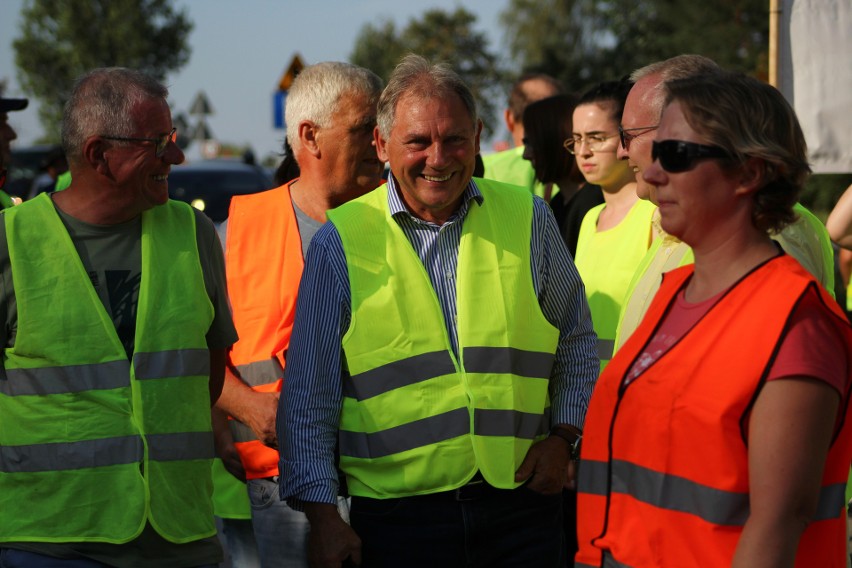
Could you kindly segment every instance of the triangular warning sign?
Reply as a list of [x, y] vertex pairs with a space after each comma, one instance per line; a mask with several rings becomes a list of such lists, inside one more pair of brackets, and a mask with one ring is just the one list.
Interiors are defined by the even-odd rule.
[[303, 70], [305, 66], [302, 60], [298, 54], [294, 54], [287, 70], [281, 78], [278, 87], [280, 91], [288, 91], [297, 75]]

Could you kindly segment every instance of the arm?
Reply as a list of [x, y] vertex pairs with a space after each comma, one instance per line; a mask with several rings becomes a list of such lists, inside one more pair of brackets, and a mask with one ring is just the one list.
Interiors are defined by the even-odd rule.
[[849, 186], [841, 196], [826, 220], [826, 227], [832, 240], [843, 248], [852, 249], [852, 186]]
[[212, 410], [212, 421], [216, 454], [221, 459], [226, 470], [232, 475], [244, 483], [246, 482], [246, 478], [245, 471], [238, 453], [234, 445], [233, 437], [227, 422], [228, 422], [226, 414], [214, 406]]
[[261, 442], [273, 448], [277, 448], [276, 421], [279, 397], [279, 392], [259, 392], [252, 389], [233, 373], [230, 367], [226, 366], [224, 374], [224, 384], [221, 396], [215, 405], [250, 428]]
[[[582, 282], [562, 239], [552, 213], [543, 201], [535, 199], [532, 231], [531, 256], [534, 283], [544, 315], [560, 332], [550, 383], [551, 408], [553, 425], [577, 434], [581, 433], [590, 397], [599, 371], [599, 361], [596, 354], [596, 339]], [[516, 474], [516, 480], [520, 481], [532, 475], [529, 488], [544, 493], [558, 492], [564, 486], [572, 486], [574, 479], [573, 465], [569, 458], [570, 453], [567, 441], [557, 436], [551, 436], [533, 446]]]
[[732, 566], [736, 568], [792, 567], [801, 535], [816, 510], [823, 471], [835, 423], [839, 402], [838, 392], [824, 382], [798, 376], [767, 382], [756, 401], [749, 422], [748, 446], [749, 452], [750, 514], [737, 547]]
[[210, 376], [209, 381], [210, 403], [212, 407], [215, 404], [222, 391], [224, 378], [226, 351], [225, 349], [209, 349], [210, 363]]
[[308, 251], [298, 296], [295, 319], [279, 407], [277, 426], [280, 442], [281, 499], [287, 499], [293, 508], [304, 509], [310, 522], [309, 555], [314, 566], [339, 567], [346, 557], [360, 563], [360, 540], [338, 514], [336, 504], [338, 485], [335, 455], [342, 398], [342, 367], [341, 340], [349, 324], [350, 297], [346, 264], [340, 239], [332, 224], [327, 223], [314, 237]]

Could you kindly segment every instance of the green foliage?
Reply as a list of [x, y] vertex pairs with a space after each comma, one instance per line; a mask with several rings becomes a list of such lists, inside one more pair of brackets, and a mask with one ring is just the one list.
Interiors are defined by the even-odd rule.
[[810, 177], [805, 186], [800, 199], [801, 203], [824, 221], [846, 189], [852, 185], [852, 174], [818, 174]]
[[40, 118], [48, 137], [57, 142], [63, 106], [71, 91], [76, 77], [94, 68], [109, 66], [121, 66], [140, 69], [164, 81], [168, 72], [181, 68], [189, 60], [190, 50], [187, 41], [192, 25], [183, 11], [174, 11], [169, 0], [30, 0], [23, 6], [21, 34], [14, 41], [15, 60], [23, 91], [41, 101]]
[[503, 75], [498, 67], [496, 55], [489, 51], [485, 35], [472, 29], [477, 17], [460, 6], [452, 13], [437, 9], [425, 11], [420, 20], [412, 19], [402, 31], [398, 32], [392, 21], [386, 21], [378, 25], [367, 24], [360, 31], [350, 58], [351, 62], [371, 70], [387, 81], [393, 69], [402, 57], [409, 53], [416, 53], [432, 61], [442, 61], [448, 64], [467, 82], [477, 100], [480, 116], [485, 123], [485, 132], [488, 136], [497, 124], [495, 106], [493, 102], [495, 95], [502, 92], [501, 88]]
[[535, 71], [548, 73], [560, 79], [569, 90], [580, 91], [597, 82], [617, 79], [644, 65], [684, 53], [696, 53], [710, 57], [726, 68], [765, 78], [768, 62], [768, 3], [764, 0], [602, 0], [511, 0], [509, 6], [501, 16], [514, 62], [521, 72]]

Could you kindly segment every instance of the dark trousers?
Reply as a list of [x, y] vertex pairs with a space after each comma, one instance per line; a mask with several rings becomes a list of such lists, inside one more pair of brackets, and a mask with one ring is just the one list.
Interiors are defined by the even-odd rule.
[[362, 541], [363, 568], [405, 567], [472, 568], [514, 567], [561, 568], [566, 562], [562, 515], [562, 495], [544, 496], [522, 486], [514, 490], [499, 490], [480, 482], [457, 490], [429, 495], [383, 500], [352, 496], [351, 525]]

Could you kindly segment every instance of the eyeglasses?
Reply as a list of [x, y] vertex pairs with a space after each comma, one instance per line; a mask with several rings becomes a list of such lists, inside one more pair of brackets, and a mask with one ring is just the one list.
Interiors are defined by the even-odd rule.
[[164, 154], [170, 142], [176, 142], [176, 128], [174, 128], [168, 133], [156, 138], [126, 137], [109, 136], [103, 135], [100, 137], [109, 140], [132, 142], [150, 142], [155, 144], [155, 156], [159, 158]]
[[[621, 146], [627, 151], [632, 140], [646, 133], [657, 129], [659, 125], [640, 127], [628, 128], [626, 129], [619, 125], [618, 129]], [[631, 134], [631, 132], [638, 132], [635, 134]]]
[[659, 160], [661, 167], [668, 173], [678, 173], [686, 171], [692, 168], [697, 160], [712, 158], [731, 158], [730, 154], [723, 148], [716, 146], [703, 145], [697, 143], [675, 140], [667, 140], [663, 141], [653, 141], [651, 157], [654, 161]]
[[563, 146], [570, 154], [575, 155], [583, 143], [585, 143], [589, 150], [596, 152], [604, 150], [605, 145], [608, 140], [614, 137], [614, 135], [600, 135], [598, 134], [585, 137], [577, 136], [567, 139], [563, 142]]

